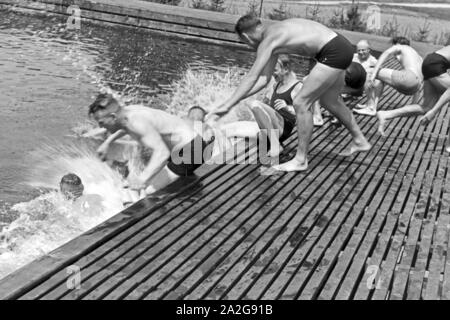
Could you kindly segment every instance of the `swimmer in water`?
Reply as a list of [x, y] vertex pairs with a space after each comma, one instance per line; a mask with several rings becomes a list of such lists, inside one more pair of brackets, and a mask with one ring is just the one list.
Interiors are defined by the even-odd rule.
[[264, 21], [250, 14], [240, 18], [236, 24], [235, 29], [241, 39], [252, 47], [256, 52], [256, 59], [252, 67], [232, 96], [214, 110], [212, 114], [223, 116], [240, 101], [258, 92], [269, 83], [278, 59], [278, 54], [299, 54], [315, 58], [318, 62], [312, 69], [302, 87], [293, 100], [296, 117], [298, 140], [297, 153], [293, 160], [274, 166], [274, 170], [287, 171], [302, 171], [308, 169], [308, 161], [307, 157], [313, 130], [313, 116], [312, 107], [315, 101], [319, 100], [320, 104], [334, 115], [342, 122], [352, 135], [352, 141], [348, 150], [341, 155], [348, 156], [356, 152], [367, 151], [372, 147], [359, 128], [352, 113], [346, 106], [340, 95], [344, 82], [345, 70], [351, 63], [353, 56], [353, 48], [351, 44], [346, 38], [323, 25], [314, 21], [299, 18], [280, 21]]
[[109, 146], [114, 141], [128, 134], [132, 138], [142, 146], [152, 151], [150, 159], [143, 171], [138, 174], [132, 171], [127, 178], [128, 186], [134, 190], [145, 190], [145, 194], [150, 194], [166, 186], [180, 177], [194, 175], [194, 171], [209, 159], [211, 152], [210, 141], [205, 140], [202, 134], [194, 130], [192, 123], [161, 110], [139, 105], [122, 106], [111, 94], [100, 94], [89, 107], [89, 114], [96, 120], [100, 127], [106, 128], [111, 134], [102, 144], [97, 151], [101, 159], [105, 160]]
[[81, 210], [94, 210], [91, 212], [95, 212], [95, 210], [103, 210], [103, 200], [101, 196], [93, 194], [84, 194], [84, 186], [80, 177], [73, 173], [68, 173], [61, 178], [60, 185], [60, 191], [66, 200], [70, 201]]

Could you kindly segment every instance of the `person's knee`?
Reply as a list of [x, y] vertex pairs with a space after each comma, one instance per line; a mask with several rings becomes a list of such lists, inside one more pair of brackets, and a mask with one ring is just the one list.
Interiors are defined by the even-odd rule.
[[314, 100], [308, 97], [297, 97], [294, 102], [293, 105], [295, 110], [297, 114], [301, 114], [309, 112], [312, 112], [312, 108], [314, 104]]

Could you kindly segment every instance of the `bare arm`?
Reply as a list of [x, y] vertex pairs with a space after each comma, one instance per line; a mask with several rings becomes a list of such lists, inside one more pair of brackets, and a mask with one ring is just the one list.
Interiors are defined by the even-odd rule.
[[379, 58], [374, 68], [373, 72], [371, 76], [371, 81], [373, 81], [376, 77], [379, 71], [386, 60], [392, 55], [398, 54], [401, 53], [401, 49], [399, 46], [395, 45], [385, 51], [383, 53]]
[[421, 119], [421, 122], [426, 124], [430, 122], [437, 114], [443, 106], [447, 104], [450, 100], [450, 89], [447, 89], [441, 96], [437, 102], [432, 109], [427, 112]]
[[110, 144], [114, 141], [126, 135], [127, 133], [125, 130], [121, 129], [112, 134], [98, 147], [97, 152], [99, 156], [102, 160], [105, 160]]
[[255, 62], [250, 70], [231, 97], [223, 104], [218, 109], [217, 114], [225, 114], [234, 106], [242, 100], [250, 95], [255, 93], [262, 89], [269, 81], [274, 69], [276, 63], [277, 57], [273, 55], [273, 51], [276, 46], [276, 43], [280, 40], [270, 39], [266, 39], [259, 45]]
[[[142, 172], [137, 178], [139, 180], [135, 183], [142, 185], [155, 176], [165, 165], [170, 156], [170, 151], [160, 134], [153, 126], [146, 121], [142, 121], [138, 118], [133, 121], [129, 121], [128, 130], [133, 136], [138, 137], [139, 142], [145, 147], [152, 150], [152, 154], [148, 163]], [[135, 188], [131, 184], [131, 188], [138, 189], [140, 188]]]

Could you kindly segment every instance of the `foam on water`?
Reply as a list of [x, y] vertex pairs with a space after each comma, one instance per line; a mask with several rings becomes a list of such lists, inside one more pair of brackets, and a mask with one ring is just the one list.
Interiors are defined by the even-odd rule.
[[[4, 228], [0, 233], [0, 279], [23, 265], [47, 253], [111, 217], [124, 209], [122, 202], [124, 195], [122, 186], [124, 182], [120, 174], [98, 159], [92, 149], [87, 144], [81, 142], [74, 142], [69, 145], [54, 142], [47, 143], [30, 155], [30, 159], [35, 164], [26, 175], [26, 183], [34, 187], [47, 190], [44, 194], [30, 201], [17, 204], [11, 208], [19, 217]], [[72, 202], [65, 200], [59, 192], [49, 190], [58, 188], [61, 177], [69, 172], [77, 174], [84, 183], [84, 196], [81, 200], [87, 202]]]
[[[118, 173], [96, 157], [95, 148], [80, 140], [72, 140], [68, 143], [49, 140], [30, 154], [30, 168], [24, 175], [24, 180], [28, 185], [41, 190], [43, 194], [30, 201], [14, 205], [9, 211], [18, 217], [11, 223], [4, 226], [0, 233], [0, 278], [53, 250], [97, 225], [123, 210], [123, 179]], [[243, 71], [238, 69], [229, 69], [212, 73], [201, 70], [188, 69], [181, 79], [173, 83], [167, 104], [160, 106], [170, 112], [181, 116], [185, 115], [188, 108], [196, 103], [209, 110], [222, 101], [234, 90]], [[57, 190], [61, 177], [69, 172], [78, 175], [84, 183], [84, 195], [96, 195], [101, 198], [101, 207], [86, 208], [65, 200]], [[71, 50], [65, 58], [70, 60], [99, 87], [99, 91], [111, 93], [124, 104], [135, 99], [134, 95], [113, 90], [94, 72], [89, 68], [89, 64], [77, 50]], [[227, 121], [242, 120], [248, 118], [245, 112], [245, 101]], [[130, 170], [140, 170], [142, 165], [137, 154], [130, 154], [125, 157], [129, 159]], [[78, 135], [96, 126], [88, 120], [71, 130]]]

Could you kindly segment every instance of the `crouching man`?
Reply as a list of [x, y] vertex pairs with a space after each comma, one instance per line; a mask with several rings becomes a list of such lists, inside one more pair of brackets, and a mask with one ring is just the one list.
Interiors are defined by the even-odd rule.
[[100, 94], [89, 107], [89, 114], [96, 120], [100, 127], [106, 128], [111, 134], [102, 144], [97, 151], [101, 158], [105, 159], [110, 144], [127, 134], [143, 146], [151, 150], [151, 158], [141, 173], [131, 172], [128, 177], [128, 185], [131, 189], [138, 190], [144, 189], [147, 195], [166, 186], [180, 177], [193, 175], [195, 170], [209, 159], [211, 152], [210, 141], [205, 141], [194, 128], [190, 122], [161, 110], [151, 108], [141, 105], [134, 105], [122, 106], [112, 95]]

